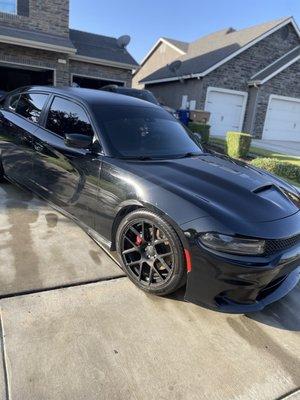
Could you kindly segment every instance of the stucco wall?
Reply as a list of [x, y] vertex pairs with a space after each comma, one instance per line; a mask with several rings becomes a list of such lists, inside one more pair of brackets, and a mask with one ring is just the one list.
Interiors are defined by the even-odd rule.
[[153, 72], [167, 64], [170, 63], [176, 59], [181, 56], [181, 53], [176, 50], [165, 43], [160, 43], [160, 44], [147, 60], [141, 67], [141, 69], [137, 71], [133, 78], [132, 82], [132, 86], [139, 89], [144, 88], [144, 84], [139, 84], [139, 81]]
[[14, 27], [21, 29], [29, 29], [62, 36], [68, 36], [69, 32], [69, 0], [29, 0], [29, 16], [17, 15], [9, 14], [0, 12], [0, 25]]

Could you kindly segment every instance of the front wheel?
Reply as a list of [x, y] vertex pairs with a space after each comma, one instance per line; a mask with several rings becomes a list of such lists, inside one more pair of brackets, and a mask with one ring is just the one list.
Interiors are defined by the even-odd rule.
[[157, 214], [144, 210], [137, 210], [128, 214], [122, 221], [118, 228], [116, 240], [118, 254], [125, 271], [130, 279], [140, 288], [144, 291], [158, 295], [167, 295], [177, 290], [185, 283], [186, 277], [186, 268], [183, 247], [179, 238], [173, 227]]

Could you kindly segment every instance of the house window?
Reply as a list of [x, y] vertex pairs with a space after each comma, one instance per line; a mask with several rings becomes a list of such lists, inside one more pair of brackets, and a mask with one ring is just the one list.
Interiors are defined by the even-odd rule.
[[17, 0], [0, 0], [0, 12], [8, 13], [13, 14], [17, 14]]

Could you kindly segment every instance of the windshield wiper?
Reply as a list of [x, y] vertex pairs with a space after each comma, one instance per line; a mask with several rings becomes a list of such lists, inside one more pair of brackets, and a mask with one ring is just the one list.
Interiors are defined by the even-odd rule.
[[180, 156], [179, 158], [186, 158], [198, 156], [202, 155], [202, 153], [194, 152], [189, 152], [185, 153], [186, 154]]
[[142, 161], [153, 160], [153, 158], [149, 156], [126, 156], [124, 157], [120, 157], [121, 159], [128, 160], [140, 160]]

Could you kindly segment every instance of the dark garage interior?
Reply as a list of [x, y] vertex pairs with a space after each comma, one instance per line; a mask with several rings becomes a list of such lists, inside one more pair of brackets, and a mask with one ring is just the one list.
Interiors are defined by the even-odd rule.
[[54, 71], [50, 70], [26, 69], [21, 67], [3, 66], [0, 66], [0, 90], [7, 92], [15, 89], [22, 86], [31, 85], [53, 85], [53, 77]]
[[124, 84], [125, 83], [111, 80], [104, 80], [95, 78], [91, 78], [74, 75], [73, 78], [73, 83], [79, 86], [79, 87], [93, 89], [100, 89], [104, 86], [108, 85], [113, 84], [120, 86], [124, 86]]

